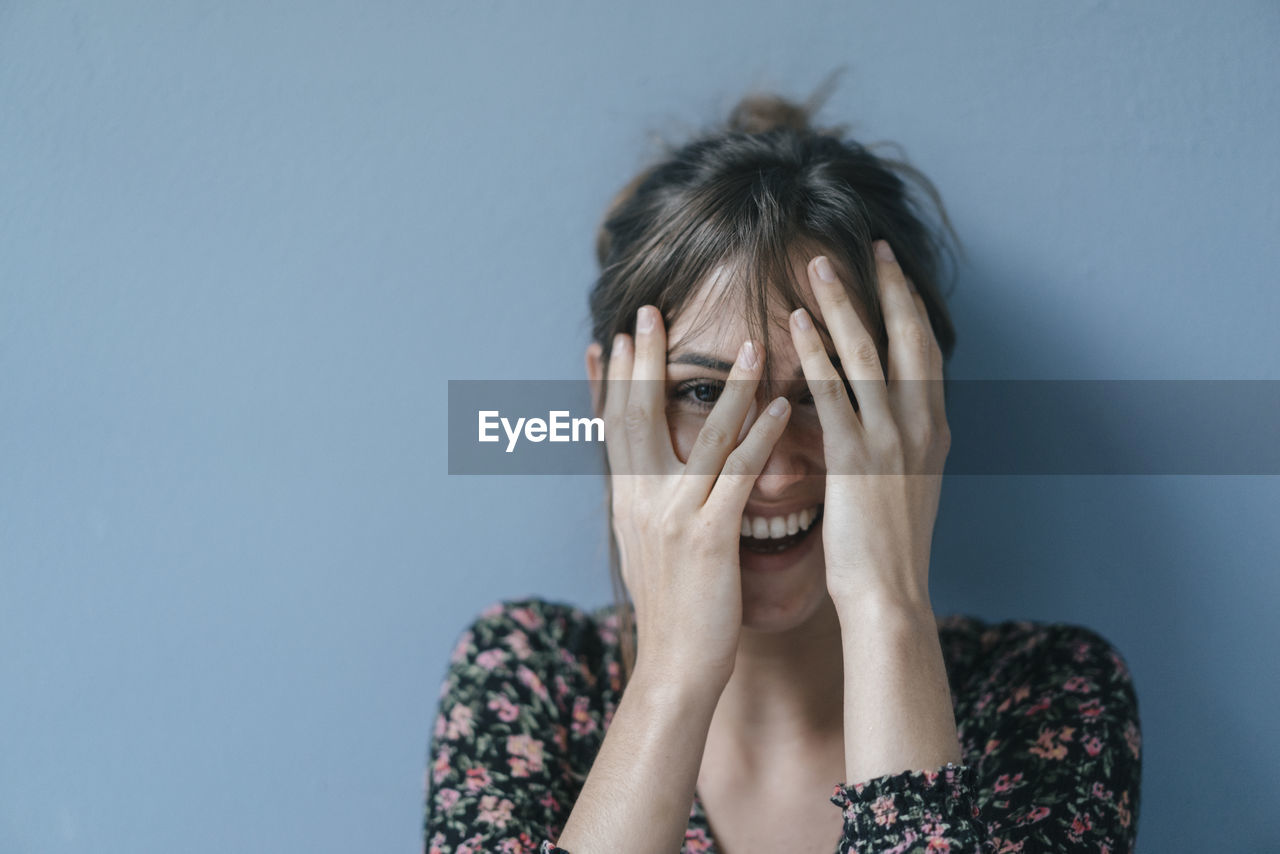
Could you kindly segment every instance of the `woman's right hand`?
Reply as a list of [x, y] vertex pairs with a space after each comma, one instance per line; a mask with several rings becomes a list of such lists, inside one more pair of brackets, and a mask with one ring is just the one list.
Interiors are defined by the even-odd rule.
[[733, 670], [742, 623], [742, 602], [739, 549], [742, 515], [752, 489], [787, 422], [791, 410], [785, 398], [776, 398], [755, 422], [741, 443], [736, 444], [763, 372], [759, 347], [747, 341], [741, 346], [724, 389], [701, 428], [684, 463], [675, 453], [666, 416], [666, 338], [660, 313], [651, 305], [639, 309], [634, 343], [625, 333], [615, 337], [609, 363], [604, 418], [612, 491], [612, 526], [619, 549], [622, 575], [635, 606], [638, 643], [636, 670], [721, 691]]

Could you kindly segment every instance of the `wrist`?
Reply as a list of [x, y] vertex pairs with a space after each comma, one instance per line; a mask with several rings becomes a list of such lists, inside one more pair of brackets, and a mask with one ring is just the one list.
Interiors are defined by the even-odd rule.
[[894, 630], [915, 631], [923, 628], [936, 629], [935, 616], [927, 594], [919, 595], [896, 591], [872, 590], [832, 597], [841, 627], [858, 631], [871, 627], [881, 630]]
[[728, 675], [711, 674], [692, 668], [680, 666], [641, 657], [637, 662], [627, 686], [627, 692], [634, 688], [645, 696], [659, 702], [670, 703], [692, 709], [703, 707], [714, 709], [728, 680]]

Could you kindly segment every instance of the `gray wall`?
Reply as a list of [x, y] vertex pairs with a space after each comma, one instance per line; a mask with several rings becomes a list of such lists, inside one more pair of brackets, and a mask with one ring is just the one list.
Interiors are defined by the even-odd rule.
[[[494, 598], [530, 594], [594, 605], [609, 598], [597, 482], [586, 478], [450, 478], [445, 471], [444, 401], [447, 379], [579, 377], [595, 223], [611, 193], [646, 160], [648, 131], [674, 135], [720, 116], [752, 84], [803, 96], [838, 64], [850, 68], [822, 117], [851, 122], [864, 138], [896, 140], [941, 189], [971, 254], [952, 301], [960, 338], [952, 375], [962, 378], [1280, 379], [1280, 270], [1278, 8], [1273, 2], [1012, 3], [566, 3], [69, 3], [0, 3], [0, 776], [0, 851], [417, 851], [424, 756], [447, 652], [464, 624]], [[1279, 801], [1276, 477], [973, 477], [946, 484], [932, 569], [937, 610], [1082, 622], [1112, 638], [1131, 662], [1143, 707], [1145, 771], [1140, 840], [1144, 850], [1261, 850], [1280, 841], [1266, 808]]]

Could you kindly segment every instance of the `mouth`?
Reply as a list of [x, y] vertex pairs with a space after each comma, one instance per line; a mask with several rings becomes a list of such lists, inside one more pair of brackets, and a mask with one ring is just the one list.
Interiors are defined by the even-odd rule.
[[823, 505], [819, 504], [814, 507], [784, 516], [766, 517], [753, 517], [743, 516], [740, 543], [741, 547], [749, 551], [762, 554], [774, 554], [793, 548], [805, 540], [815, 528], [822, 517]]

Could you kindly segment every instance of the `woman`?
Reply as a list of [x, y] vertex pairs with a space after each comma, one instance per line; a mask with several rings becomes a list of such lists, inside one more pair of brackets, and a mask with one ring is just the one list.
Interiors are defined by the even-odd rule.
[[809, 120], [815, 105], [751, 95], [735, 108], [726, 127], [676, 149], [625, 187], [609, 209], [597, 246], [602, 271], [590, 299], [594, 330], [586, 366], [605, 425], [616, 604], [591, 612], [539, 599], [497, 601], [462, 634], [443, 686], [426, 781], [425, 851], [545, 852], [1130, 851], [1139, 807], [1140, 735], [1136, 696], [1123, 658], [1103, 637], [1082, 627], [1021, 621], [989, 624], [965, 615], [935, 619], [927, 592], [930, 549], [949, 439], [942, 386], [955, 335], [938, 284], [943, 237], [928, 225], [912, 184], [932, 200], [948, 235], [946, 212], [927, 178]]

